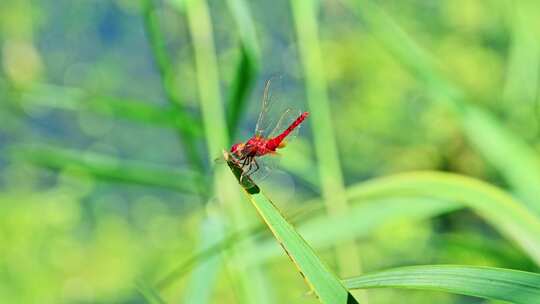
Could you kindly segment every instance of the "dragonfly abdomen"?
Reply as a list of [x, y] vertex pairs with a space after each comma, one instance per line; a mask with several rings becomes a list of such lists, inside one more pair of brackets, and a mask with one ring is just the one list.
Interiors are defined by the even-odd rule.
[[307, 118], [309, 114], [308, 112], [304, 112], [296, 118], [294, 122], [285, 130], [282, 133], [275, 137], [271, 139], [266, 143], [266, 147], [268, 150], [275, 151], [287, 136], [296, 128]]

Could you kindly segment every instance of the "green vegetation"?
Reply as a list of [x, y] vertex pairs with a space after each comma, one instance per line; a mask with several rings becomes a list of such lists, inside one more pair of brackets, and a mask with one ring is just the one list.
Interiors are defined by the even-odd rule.
[[[323, 1], [157, 0], [93, 2], [6, 0], [0, 12], [0, 200], [0, 303], [443, 303], [540, 303], [540, 108], [539, 104], [540, 6], [535, 1], [469, 0], [417, 2], [358, 0]], [[286, 106], [311, 112], [295, 140], [279, 151], [280, 164], [267, 179], [242, 177], [242, 168], [225, 153], [232, 144], [251, 137], [258, 114], [264, 81], [278, 75], [282, 86], [274, 86], [272, 94]]]
[[346, 280], [344, 284], [351, 289], [358, 288], [373, 288], [392, 287], [416, 289], [438, 290], [474, 296], [489, 299], [495, 299], [524, 304], [537, 302], [540, 298], [540, 275], [535, 273], [488, 267], [479, 267], [443, 265], [435, 265], [431, 266], [418, 266], [397, 268]]

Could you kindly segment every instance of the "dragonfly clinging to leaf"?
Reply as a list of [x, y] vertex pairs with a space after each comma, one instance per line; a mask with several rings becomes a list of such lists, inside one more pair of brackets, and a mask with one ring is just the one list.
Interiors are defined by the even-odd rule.
[[[272, 124], [268, 123], [269, 119], [268, 116], [273, 102], [270, 93], [270, 80], [267, 80], [265, 84], [261, 110], [257, 122], [255, 134], [245, 142], [236, 143], [231, 147], [230, 152], [234, 160], [244, 172], [243, 176], [250, 176], [263, 168], [261, 161], [262, 157], [271, 157], [277, 155], [277, 150], [285, 147], [286, 141], [291, 135], [308, 116], [309, 112], [303, 112], [295, 115], [291, 109], [288, 109], [283, 112], [271, 132], [267, 132]], [[283, 130], [284, 125], [289, 125]]]

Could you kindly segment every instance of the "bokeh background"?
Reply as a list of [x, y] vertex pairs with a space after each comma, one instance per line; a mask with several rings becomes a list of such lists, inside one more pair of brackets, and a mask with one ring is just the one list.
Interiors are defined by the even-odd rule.
[[[265, 190], [296, 225], [332, 212], [332, 184], [338, 194], [350, 186], [377, 177], [418, 170], [447, 171], [484, 180], [523, 200], [529, 211], [537, 216], [540, 167], [528, 166], [540, 161], [540, 110], [538, 94], [540, 59], [540, 10], [536, 1], [472, 0], [419, 1], [250, 1], [178, 0], [52, 1], [2, 0], [0, 14], [0, 303], [146, 303], [155, 291], [168, 303], [251, 303], [252, 294], [266, 293], [257, 303], [318, 303], [292, 264], [278, 249], [247, 201], [226, 176], [214, 175], [219, 149], [251, 136], [257, 116], [264, 81], [278, 74], [282, 83], [272, 89], [282, 102], [314, 113], [282, 154], [279, 167], [263, 184]], [[403, 265], [448, 263], [505, 267], [537, 272], [531, 257], [470, 209], [456, 208], [421, 216], [385, 217], [371, 227], [354, 229], [342, 239], [325, 238], [314, 248], [337, 274], [351, 275]], [[479, 299], [436, 292], [383, 289], [368, 291], [369, 303], [485, 303]], [[320, 154], [332, 161], [339, 157], [340, 167], [326, 170]], [[214, 182], [231, 193], [226, 201], [212, 190]], [[350, 256], [339, 254], [339, 246], [348, 246]], [[318, 227], [313, 230], [330, 232], [334, 227]], [[407, 201], [399, 206], [407, 214]], [[317, 197], [331, 202], [326, 207]], [[209, 246], [205, 255], [196, 255]]]

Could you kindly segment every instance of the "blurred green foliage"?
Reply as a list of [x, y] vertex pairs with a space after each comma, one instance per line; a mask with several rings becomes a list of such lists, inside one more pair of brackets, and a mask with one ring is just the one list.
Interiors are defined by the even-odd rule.
[[[534, 234], [540, 226], [540, 99], [540, 5], [535, 1], [480, 0], [396, 1], [338, 0], [308, 1], [316, 18], [305, 33], [302, 4], [292, 9], [290, 1], [119, 0], [103, 1], [53, 1], [3, 0], [0, 17], [0, 303], [140, 303], [149, 302], [248, 303], [252, 297], [267, 297], [267, 303], [317, 303], [296, 271], [262, 227], [258, 217], [212, 160], [219, 149], [252, 135], [264, 81], [277, 74], [285, 80], [278, 94], [283, 103], [328, 115], [330, 125], [305, 124], [299, 137], [281, 152], [281, 168], [261, 184], [287, 217], [300, 214], [295, 224], [333, 271], [339, 273], [343, 256], [329, 249], [353, 240], [365, 273], [401, 265], [445, 263], [501, 267], [538, 272], [538, 241]], [[419, 170], [446, 171], [482, 180], [498, 188], [485, 197], [475, 191], [487, 185], [474, 183], [468, 190], [428, 182], [403, 190], [416, 174], [380, 189], [375, 198], [350, 194], [372, 184], [361, 183], [374, 177]], [[458, 303], [473, 303], [470, 297], [435, 292], [380, 289], [368, 291], [370, 303]], [[320, 194], [334, 192], [347, 196], [350, 212], [337, 219], [327, 215]], [[317, 146], [335, 151], [341, 166], [333, 169], [330, 184], [320, 179], [323, 157], [314, 152]], [[314, 65], [315, 76], [305, 66], [320, 52], [321, 66]], [[321, 106], [320, 86], [326, 86], [329, 109]], [[303, 45], [301, 35], [316, 35]], [[199, 18], [207, 13], [210, 24]]]

